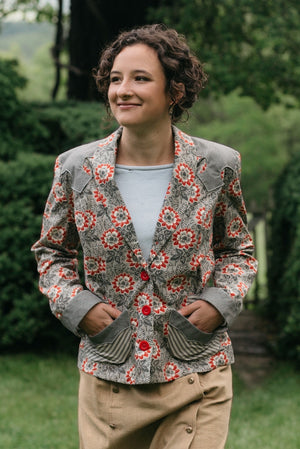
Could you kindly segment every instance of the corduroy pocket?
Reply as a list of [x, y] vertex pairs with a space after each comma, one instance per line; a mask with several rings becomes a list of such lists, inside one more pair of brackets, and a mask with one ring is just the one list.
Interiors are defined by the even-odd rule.
[[214, 337], [216, 333], [206, 333], [201, 331], [183, 316], [174, 309], [170, 313], [168, 327], [168, 346], [169, 350], [174, 357], [183, 360], [190, 361], [199, 359], [205, 350], [210, 352], [218, 349], [220, 343]]
[[97, 359], [101, 362], [106, 362], [114, 364], [123, 364], [129, 356], [132, 349], [132, 333], [128, 311], [124, 311], [121, 315], [102, 331], [98, 334], [89, 338], [93, 344], [97, 351]]

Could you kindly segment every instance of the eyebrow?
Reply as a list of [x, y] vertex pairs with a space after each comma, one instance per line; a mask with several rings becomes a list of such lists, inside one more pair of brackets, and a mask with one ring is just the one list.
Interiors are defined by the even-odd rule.
[[[145, 74], [149, 76], [152, 76], [151, 73], [143, 69], [137, 69], [132, 71], [133, 74], [141, 73]], [[114, 70], [110, 72], [111, 76], [113, 74], [119, 74], [123, 73], [120, 71]]]

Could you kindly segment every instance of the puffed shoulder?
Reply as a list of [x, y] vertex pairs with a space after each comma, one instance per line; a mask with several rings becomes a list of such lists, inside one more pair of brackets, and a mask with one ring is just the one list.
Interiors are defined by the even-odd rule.
[[230, 168], [234, 170], [238, 170], [240, 165], [240, 156], [239, 152], [232, 148], [222, 144], [196, 137], [192, 137], [195, 147], [198, 156], [204, 157], [211, 166], [215, 166], [218, 171], [222, 171], [226, 167]]
[[72, 180], [72, 189], [81, 192], [90, 180], [92, 178], [92, 174], [85, 166], [85, 160], [94, 158], [97, 153], [102, 151], [105, 147], [106, 152], [114, 152], [115, 148], [116, 142], [119, 137], [121, 130], [118, 130], [106, 138], [88, 143], [74, 148], [63, 153], [58, 158], [58, 164], [60, 168], [60, 175], [62, 176], [67, 173], [69, 174]]
[[240, 176], [241, 165], [240, 164], [240, 155], [236, 150], [221, 144], [203, 139], [193, 137], [192, 140], [194, 145], [193, 149], [194, 155], [199, 161], [198, 166], [197, 175], [205, 186], [208, 191], [211, 191], [223, 185], [225, 170], [230, 169], [233, 177]]
[[92, 157], [102, 141], [100, 140], [84, 144], [69, 150], [59, 155], [59, 160], [61, 167], [62, 174], [65, 171], [72, 173], [74, 167], [82, 166], [85, 159]]

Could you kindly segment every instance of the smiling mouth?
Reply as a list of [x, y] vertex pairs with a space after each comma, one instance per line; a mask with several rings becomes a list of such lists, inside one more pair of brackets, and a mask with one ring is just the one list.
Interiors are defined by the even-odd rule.
[[119, 107], [123, 109], [132, 108], [132, 107], [136, 107], [140, 106], [140, 104], [128, 103], [119, 103], [118, 106]]

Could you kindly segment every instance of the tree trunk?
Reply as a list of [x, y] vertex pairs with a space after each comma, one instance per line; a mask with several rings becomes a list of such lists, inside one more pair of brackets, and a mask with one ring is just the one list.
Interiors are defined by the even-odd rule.
[[90, 101], [99, 99], [99, 98], [92, 75], [92, 69], [96, 67], [98, 62], [101, 51], [105, 45], [109, 42], [122, 30], [127, 29], [147, 23], [147, 10], [151, 4], [153, 8], [160, 0], [153, 0], [150, 2], [146, 2], [139, 0], [111, 0], [107, 1], [99, 0], [71, 0], [70, 28], [69, 41], [70, 66], [69, 70], [68, 91], [68, 98], [83, 101]]
[[59, 89], [61, 77], [60, 53], [61, 51], [63, 39], [63, 27], [62, 23], [63, 9], [63, 0], [58, 0], [58, 12], [56, 28], [56, 33], [55, 44], [52, 50], [52, 54], [54, 61], [56, 69], [56, 73], [54, 86], [52, 92], [52, 99], [55, 100]]

